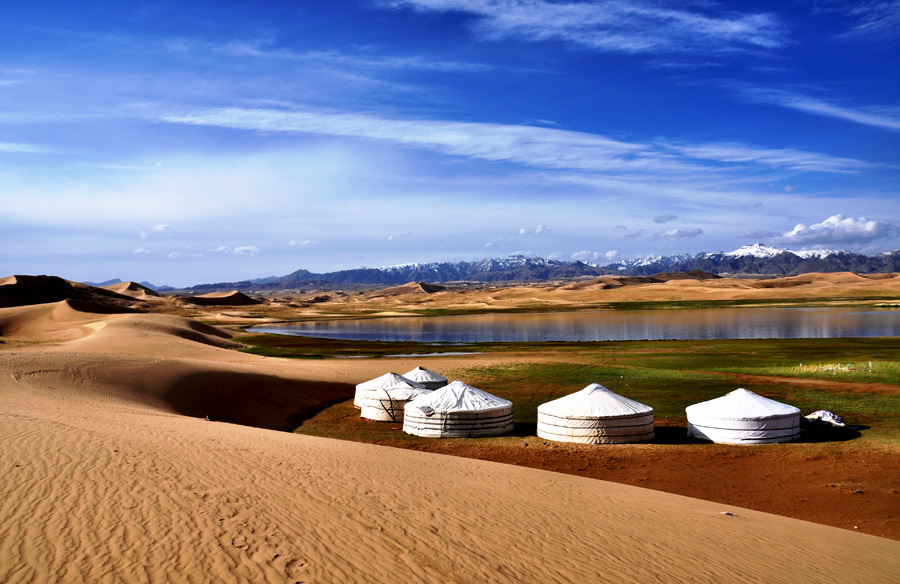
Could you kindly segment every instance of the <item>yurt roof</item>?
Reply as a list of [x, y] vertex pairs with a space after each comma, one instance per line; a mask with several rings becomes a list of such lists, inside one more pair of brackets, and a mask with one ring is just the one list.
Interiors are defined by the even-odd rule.
[[688, 417], [695, 416], [728, 420], [746, 420], [799, 415], [800, 410], [796, 407], [769, 399], [743, 388], [739, 388], [729, 393], [716, 399], [687, 406], [686, 411]]
[[599, 384], [593, 383], [583, 389], [576, 392], [538, 406], [537, 412], [563, 418], [588, 418], [625, 417], [646, 414], [653, 412], [653, 408], [622, 396]]
[[446, 382], [447, 378], [439, 374], [422, 367], [417, 367], [412, 370], [404, 374], [402, 376], [417, 382]]
[[382, 390], [396, 388], [405, 388], [426, 389], [423, 385], [395, 373], [387, 373], [383, 375], [365, 382], [361, 383], [356, 386], [356, 390]]
[[484, 391], [470, 386], [460, 381], [453, 382], [431, 393], [418, 398], [408, 404], [408, 407], [415, 407], [421, 409], [429, 408], [435, 412], [444, 413], [489, 411], [495, 409], [508, 408], [512, 407], [512, 402], [495, 396]]

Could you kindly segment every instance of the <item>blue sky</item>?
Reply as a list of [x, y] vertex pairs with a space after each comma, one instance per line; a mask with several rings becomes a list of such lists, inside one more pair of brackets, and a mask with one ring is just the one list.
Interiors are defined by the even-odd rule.
[[757, 241], [789, 249], [841, 248], [870, 254], [900, 248], [900, 1], [698, 2], [499, 0], [392, 0], [265, 2], [101, 2], [10, 1], [0, 5], [0, 274], [52, 274], [83, 282], [120, 278], [177, 286], [277, 275], [303, 268], [318, 272], [421, 261], [472, 260], [516, 253], [600, 263], [655, 254], [729, 251]]

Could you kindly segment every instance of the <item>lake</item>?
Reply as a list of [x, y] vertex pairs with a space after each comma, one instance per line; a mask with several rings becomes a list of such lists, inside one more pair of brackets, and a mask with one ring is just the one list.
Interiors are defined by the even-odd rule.
[[400, 317], [258, 325], [248, 328], [248, 332], [353, 340], [408, 341], [430, 343], [664, 340], [669, 339], [701, 340], [714, 339], [882, 337], [900, 336], [900, 309], [846, 308], [746, 307], [737, 308], [570, 312], [563, 313], [489, 314], [442, 317]]

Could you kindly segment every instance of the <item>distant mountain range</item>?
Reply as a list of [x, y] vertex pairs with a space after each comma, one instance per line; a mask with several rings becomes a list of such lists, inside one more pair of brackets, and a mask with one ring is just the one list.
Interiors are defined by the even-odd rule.
[[[100, 288], [113, 285], [123, 283], [122, 279], [113, 279], [102, 282], [81, 282], [84, 284], [91, 286]], [[138, 283], [142, 286], [149, 288], [156, 291], [168, 289], [172, 289], [166, 286], [160, 287], [152, 284], [148, 282], [143, 281]]]
[[687, 254], [668, 256], [653, 256], [621, 261], [602, 266], [578, 261], [568, 262], [520, 255], [469, 262], [448, 262], [416, 263], [377, 268], [361, 268], [318, 274], [301, 269], [281, 277], [271, 277], [244, 281], [197, 285], [187, 289], [198, 292], [227, 289], [252, 290], [309, 287], [327, 288], [351, 285], [388, 286], [403, 284], [411, 281], [437, 283], [460, 281], [491, 283], [522, 282], [607, 276], [647, 276], [662, 273], [701, 271], [722, 276], [787, 276], [815, 272], [834, 272], [877, 273], [900, 272], [900, 250], [869, 256], [843, 250], [790, 251], [754, 243], [731, 252]]

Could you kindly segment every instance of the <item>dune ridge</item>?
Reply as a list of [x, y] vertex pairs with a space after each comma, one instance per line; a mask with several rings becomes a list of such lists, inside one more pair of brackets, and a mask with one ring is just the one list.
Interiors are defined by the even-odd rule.
[[162, 297], [159, 293], [151, 289], [136, 282], [130, 281], [108, 285], [102, 288], [124, 295], [143, 300], [152, 299]]
[[[777, 516], [628, 486], [501, 464], [269, 431], [305, 409], [350, 395], [352, 384], [367, 378], [382, 364], [283, 361], [234, 352], [229, 334], [183, 318], [155, 314], [85, 311], [68, 302], [0, 310], [0, 350], [0, 434], [4, 453], [0, 469], [0, 581], [7, 583], [46, 582], [627, 582], [794, 582], [799, 577], [815, 582], [893, 582], [900, 573], [900, 542]], [[221, 403], [220, 419], [243, 415], [238, 424], [205, 421], [202, 411]]]

